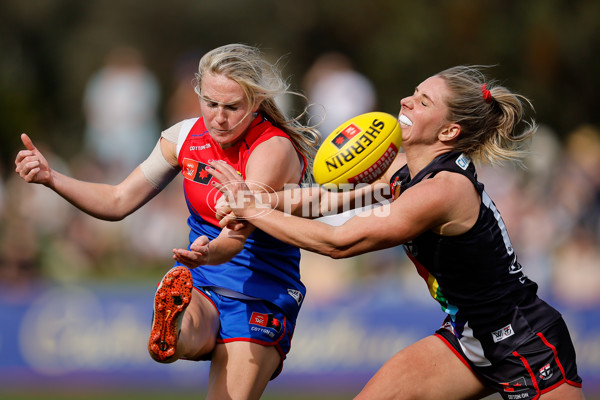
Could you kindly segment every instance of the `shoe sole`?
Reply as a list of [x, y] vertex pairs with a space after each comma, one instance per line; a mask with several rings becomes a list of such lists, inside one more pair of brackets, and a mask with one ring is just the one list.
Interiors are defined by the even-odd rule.
[[192, 296], [193, 280], [190, 272], [188, 268], [179, 266], [172, 269], [163, 277], [155, 294], [153, 322], [148, 347], [149, 352], [152, 358], [159, 362], [171, 362], [176, 360], [173, 357], [176, 351], [179, 332], [179, 323], [184, 310], [189, 305]]

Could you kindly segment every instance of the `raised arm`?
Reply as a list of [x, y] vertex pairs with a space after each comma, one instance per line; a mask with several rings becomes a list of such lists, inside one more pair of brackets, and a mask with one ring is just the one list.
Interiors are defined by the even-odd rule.
[[[25, 148], [18, 153], [15, 161], [16, 171], [26, 182], [41, 184], [48, 187], [85, 213], [100, 219], [113, 221], [122, 219], [136, 210], [155, 196], [161, 190], [154, 187], [145, 177], [139, 166], [132, 171], [130, 175], [117, 185], [87, 182], [69, 177], [52, 169], [44, 156], [35, 146], [27, 134], [22, 134], [21, 138]], [[161, 140], [162, 151], [175, 151], [174, 144]]]

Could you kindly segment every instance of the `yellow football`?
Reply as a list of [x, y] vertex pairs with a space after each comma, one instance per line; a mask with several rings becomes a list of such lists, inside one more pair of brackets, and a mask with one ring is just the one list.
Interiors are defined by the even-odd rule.
[[316, 183], [321, 185], [326, 184], [337, 186], [345, 184], [371, 183], [380, 177], [388, 168], [396, 156], [401, 146], [402, 140], [402, 130], [395, 116], [383, 112], [370, 112], [352, 118], [341, 125], [327, 136], [317, 151], [313, 165], [313, 173]]

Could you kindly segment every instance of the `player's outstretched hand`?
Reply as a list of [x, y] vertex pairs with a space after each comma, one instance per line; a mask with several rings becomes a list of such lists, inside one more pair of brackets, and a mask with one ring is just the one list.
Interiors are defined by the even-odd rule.
[[192, 269], [205, 264], [208, 262], [209, 252], [209, 239], [205, 236], [200, 236], [190, 245], [190, 250], [184, 249], [173, 249], [173, 259], [178, 262]]
[[50, 185], [51, 175], [51, 170], [46, 159], [38, 149], [34, 145], [28, 135], [23, 133], [21, 139], [26, 149], [21, 151], [17, 154], [15, 162], [16, 166], [16, 172], [27, 182], [34, 183], [38, 183], [46, 185]]

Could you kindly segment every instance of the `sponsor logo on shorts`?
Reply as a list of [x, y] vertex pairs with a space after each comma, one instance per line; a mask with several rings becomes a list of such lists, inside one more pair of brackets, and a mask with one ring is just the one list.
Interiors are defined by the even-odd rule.
[[521, 392], [523, 393], [507, 394], [507, 398], [510, 400], [516, 400], [527, 399], [531, 398], [527, 392]]
[[494, 343], [497, 343], [508, 338], [509, 337], [514, 335], [515, 333], [513, 329], [511, 324], [508, 325], [496, 331], [492, 332], [492, 336]]
[[540, 368], [539, 371], [539, 377], [543, 380], [547, 380], [551, 378], [553, 374], [552, 367], [551, 369], [550, 363], [549, 363]]
[[500, 383], [503, 387], [503, 392], [510, 393], [506, 396], [510, 399], [524, 399], [529, 398], [528, 393], [518, 393], [527, 390], [526, 382], [525, 377], [521, 377], [507, 383]]
[[[249, 323], [252, 325], [256, 325], [265, 328], [269, 328], [276, 331], [276, 332], [280, 332], [282, 328], [281, 322], [271, 314], [268, 314], [253, 312], [250, 319]], [[272, 336], [272, 331], [269, 335]]]
[[288, 289], [287, 291], [290, 296], [294, 298], [299, 306], [300, 306], [303, 300], [303, 296], [301, 292], [297, 290], [293, 289]]

